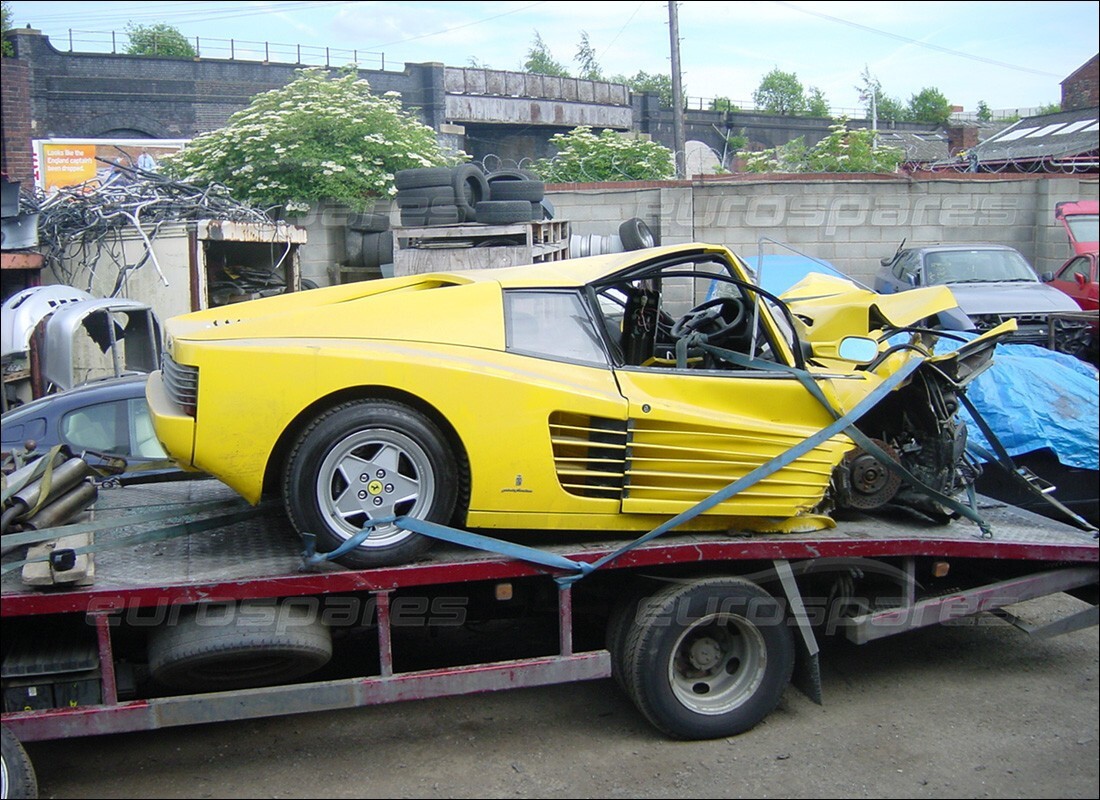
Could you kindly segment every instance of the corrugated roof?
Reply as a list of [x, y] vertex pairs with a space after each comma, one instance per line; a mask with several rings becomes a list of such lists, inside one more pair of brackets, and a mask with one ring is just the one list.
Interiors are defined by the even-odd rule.
[[983, 141], [971, 150], [981, 162], [1056, 160], [1085, 155], [1095, 155], [1100, 147], [1100, 110], [1095, 107], [1025, 118]]

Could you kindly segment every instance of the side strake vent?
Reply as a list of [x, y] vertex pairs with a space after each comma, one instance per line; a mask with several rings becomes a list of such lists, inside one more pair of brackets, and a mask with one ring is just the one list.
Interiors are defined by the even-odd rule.
[[627, 444], [627, 421], [560, 412], [556, 412], [550, 416], [549, 427], [557, 476], [562, 487], [571, 494], [584, 497], [620, 499], [623, 486]]

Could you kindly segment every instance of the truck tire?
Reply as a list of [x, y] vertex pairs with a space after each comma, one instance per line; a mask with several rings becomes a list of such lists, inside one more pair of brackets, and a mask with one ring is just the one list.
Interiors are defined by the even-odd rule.
[[545, 186], [542, 181], [530, 180], [499, 180], [490, 183], [490, 199], [497, 201], [522, 200], [538, 204], [543, 198], [545, 193]]
[[451, 186], [454, 172], [448, 167], [429, 167], [427, 168], [416, 168], [397, 171], [394, 177], [396, 189], [400, 190], [440, 186]]
[[373, 233], [385, 231], [390, 228], [390, 219], [388, 214], [382, 214], [363, 212], [356, 212], [349, 216], [347, 223], [347, 227], [352, 230], [367, 233]]
[[452, 186], [434, 186], [400, 191], [395, 195], [394, 202], [401, 210], [412, 209], [426, 210], [436, 206], [444, 205], [451, 206], [456, 205], [456, 198]]
[[462, 221], [462, 213], [456, 205], [438, 205], [429, 208], [421, 209], [406, 208], [401, 210], [400, 216], [402, 227], [419, 227], [456, 224]]
[[633, 218], [623, 222], [619, 227], [618, 234], [626, 251], [631, 251], [656, 247], [658, 243], [655, 235], [646, 223], [638, 218]]
[[[318, 552], [331, 552], [359, 532], [369, 520], [405, 515], [446, 524], [452, 522], [462, 485], [458, 463], [445, 437], [429, 418], [407, 405], [387, 400], [367, 399], [340, 404], [321, 414], [303, 431], [290, 454], [284, 474], [283, 495], [289, 517], [298, 531], [316, 534]], [[337, 560], [345, 566], [358, 569], [409, 563], [430, 547], [431, 539], [388, 524], [379, 525], [363, 543]]]
[[154, 629], [150, 635], [148, 650], [150, 673], [163, 686], [182, 692], [219, 691], [281, 684], [300, 678], [324, 666], [332, 656], [331, 634], [312, 604], [245, 602], [225, 605], [226, 613], [206, 620], [199, 609], [185, 610], [178, 620]]
[[463, 222], [473, 222], [476, 218], [476, 208], [477, 204], [490, 198], [490, 188], [485, 175], [481, 168], [472, 164], [467, 164], [456, 167], [453, 172], [452, 185], [454, 193], [454, 202], [461, 212]]
[[616, 602], [609, 616], [606, 632], [606, 647], [611, 657], [612, 676], [618, 685], [629, 697], [633, 697], [633, 690], [629, 684], [626, 645], [642, 596], [638, 594], [631, 594]]
[[32, 764], [23, 747], [13, 733], [5, 726], [0, 726], [0, 779], [0, 798], [19, 800], [39, 797], [36, 777]]
[[713, 578], [668, 587], [643, 600], [624, 644], [626, 682], [640, 711], [653, 725], [671, 737], [682, 739], [709, 739], [736, 735], [751, 729], [775, 708], [791, 679], [795, 657], [793, 634], [779, 602], [756, 584], [737, 578]]
[[530, 222], [533, 215], [532, 204], [527, 201], [484, 201], [477, 204], [476, 211], [476, 222], [492, 225], [503, 225], [521, 222]]

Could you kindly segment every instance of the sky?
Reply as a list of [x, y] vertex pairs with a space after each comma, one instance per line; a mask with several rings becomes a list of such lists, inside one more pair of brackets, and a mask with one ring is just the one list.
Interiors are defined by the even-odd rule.
[[[982, 101], [992, 110], [1030, 109], [1060, 102], [1060, 83], [1099, 51], [1100, 3], [1090, 2], [714, 2], [683, 0], [677, 4], [684, 94], [696, 108], [700, 98], [724, 97], [748, 106], [762, 78], [774, 69], [795, 74], [805, 88], [819, 88], [834, 111], [862, 109], [859, 92], [865, 74], [878, 81], [884, 94], [905, 104], [925, 88], [938, 89], [953, 104], [974, 112]], [[211, 2], [42, 2], [10, 0], [14, 28], [30, 25], [48, 35], [56, 48], [67, 50], [71, 30], [76, 50], [109, 50], [110, 31], [124, 32], [128, 24], [169, 23], [193, 41], [198, 36], [204, 55], [227, 56], [231, 38], [238, 54], [271, 42], [270, 52], [294, 54], [293, 44], [318, 57], [327, 46], [335, 66], [356, 59], [363, 68], [380, 68], [401, 70], [405, 63], [439, 62], [454, 67], [478, 66], [519, 71], [538, 36], [554, 58], [574, 74], [580, 71], [575, 56], [585, 34], [605, 76], [670, 72], [669, 4], [655, 0], [604, 2], [474, 2], [341, 2], [328, 0]]]

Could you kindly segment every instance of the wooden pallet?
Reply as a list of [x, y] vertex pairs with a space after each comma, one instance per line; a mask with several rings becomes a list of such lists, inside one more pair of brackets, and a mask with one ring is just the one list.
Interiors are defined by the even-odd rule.
[[394, 229], [394, 274], [398, 276], [431, 272], [507, 267], [561, 260], [569, 258], [570, 222], [560, 220], [547, 220], [498, 225], [468, 224], [416, 227], [399, 227]]

